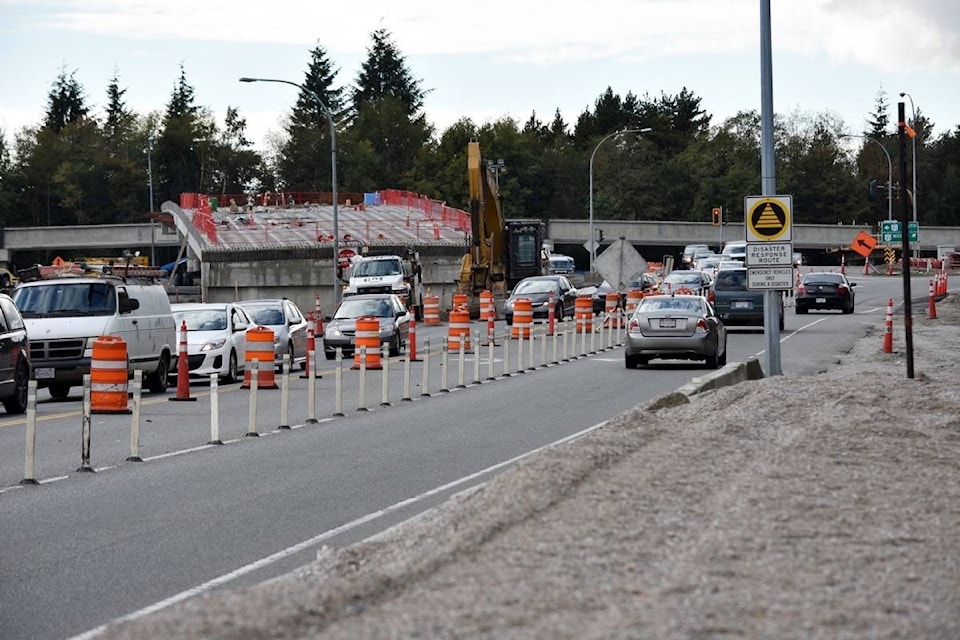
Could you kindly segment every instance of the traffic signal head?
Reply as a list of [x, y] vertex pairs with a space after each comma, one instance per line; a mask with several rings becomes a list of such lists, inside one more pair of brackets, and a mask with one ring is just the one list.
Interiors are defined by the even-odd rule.
[[869, 186], [869, 195], [870, 199], [876, 199], [878, 194], [878, 183], [875, 179], [870, 181]]
[[712, 224], [715, 226], [719, 226], [722, 221], [722, 209], [719, 207], [714, 207], [712, 210]]

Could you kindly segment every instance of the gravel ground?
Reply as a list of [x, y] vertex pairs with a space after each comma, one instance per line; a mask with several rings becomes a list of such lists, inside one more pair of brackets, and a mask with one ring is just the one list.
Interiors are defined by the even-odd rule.
[[636, 638], [960, 638], [960, 392], [955, 377], [960, 334], [960, 305], [952, 295], [938, 305], [938, 320], [914, 316], [915, 379], [907, 380], [899, 315], [892, 354], [881, 353], [882, 326], [876, 326], [830, 372], [806, 377], [782, 376], [730, 386], [682, 401], [673, 396], [625, 412], [585, 438], [532, 457], [507, 473], [375, 538], [343, 549], [323, 549], [315, 563], [255, 587], [204, 595], [141, 619], [108, 628], [103, 638]]

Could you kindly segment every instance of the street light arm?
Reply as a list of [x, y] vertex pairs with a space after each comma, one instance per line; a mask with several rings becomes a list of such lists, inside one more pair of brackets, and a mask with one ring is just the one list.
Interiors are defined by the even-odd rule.
[[596, 256], [596, 252], [593, 223], [593, 165], [595, 156], [602, 143], [608, 139], [615, 136], [626, 133], [636, 133], [643, 134], [653, 130], [649, 127], [643, 127], [645, 128], [620, 130], [608, 134], [599, 141], [591, 154], [589, 162], [589, 222], [588, 226], [589, 242], [590, 247], [589, 254], [590, 258], [589, 267], [590, 272], [594, 272], [594, 263]]
[[877, 140], [868, 136], [853, 134], [844, 134], [839, 137], [850, 138], [860, 138], [877, 144], [883, 151], [888, 161], [888, 220], [892, 220], [892, 160], [890, 155], [886, 148]]
[[339, 304], [341, 297], [341, 290], [338, 273], [339, 257], [339, 222], [337, 180], [337, 146], [335, 125], [331, 111], [317, 93], [298, 83], [281, 79], [242, 77], [238, 80], [244, 83], [265, 82], [285, 84], [296, 87], [310, 95], [320, 106], [326, 117], [330, 131], [331, 145], [331, 168], [333, 219], [333, 241], [332, 245], [333, 253], [332, 259], [334, 272], [332, 283], [334, 307]]

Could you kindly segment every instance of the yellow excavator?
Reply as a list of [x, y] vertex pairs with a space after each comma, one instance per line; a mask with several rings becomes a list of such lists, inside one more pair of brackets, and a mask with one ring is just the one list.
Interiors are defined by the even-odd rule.
[[482, 291], [489, 290], [497, 297], [502, 297], [522, 278], [545, 273], [542, 258], [545, 224], [539, 220], [505, 220], [496, 176], [488, 163], [483, 159], [478, 141], [470, 141], [467, 148], [467, 167], [472, 235], [469, 250], [462, 258], [458, 291], [468, 296], [471, 310], [477, 306], [475, 300]]

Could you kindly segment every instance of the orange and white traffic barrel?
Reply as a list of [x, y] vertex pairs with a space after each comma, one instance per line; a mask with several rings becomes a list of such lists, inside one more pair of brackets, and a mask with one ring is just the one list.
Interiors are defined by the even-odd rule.
[[466, 305], [462, 305], [452, 309], [449, 316], [448, 337], [448, 343], [447, 347], [449, 352], [459, 352], [461, 342], [465, 352], [470, 352], [472, 348], [470, 337], [470, 320], [469, 311]]
[[248, 330], [246, 334], [246, 346], [244, 378], [241, 388], [247, 389], [251, 388], [251, 373], [253, 369], [253, 362], [257, 360], [257, 373], [258, 389], [278, 389], [275, 377], [274, 352], [274, 332], [267, 327], [257, 326]]
[[361, 351], [365, 346], [366, 369], [382, 369], [382, 365], [380, 353], [380, 320], [374, 316], [362, 316], [356, 319], [354, 359], [352, 369], [360, 369], [362, 356]]
[[593, 330], [592, 324], [593, 308], [593, 304], [591, 296], [587, 295], [581, 295], [576, 298], [574, 318], [575, 318], [575, 329], [577, 334], [581, 333], [585, 330], [589, 332]]
[[533, 319], [532, 301], [528, 298], [520, 297], [515, 300], [511, 336], [514, 339], [524, 338], [529, 339], [531, 335], [531, 330]]
[[644, 294], [642, 290], [636, 288], [628, 290], [626, 304], [626, 314], [628, 317], [632, 316]]
[[468, 298], [466, 294], [460, 293], [454, 293], [452, 296], [452, 301], [451, 312], [456, 309], [462, 306], [467, 308], [468, 304]]
[[107, 335], [98, 337], [93, 343], [90, 376], [90, 391], [91, 413], [129, 413], [128, 402], [128, 371], [126, 342], [118, 336]]
[[495, 309], [494, 297], [491, 291], [485, 290], [480, 293], [479, 298], [480, 320], [485, 321], [495, 317], [496, 314]]
[[423, 313], [423, 320], [425, 325], [435, 325], [440, 324], [439, 303], [439, 296], [427, 293], [423, 297], [424, 308]]
[[622, 319], [620, 315], [619, 303], [620, 297], [618, 292], [614, 291], [606, 292], [605, 301], [605, 311], [606, 319], [604, 324], [606, 328], [618, 328], [622, 326]]

